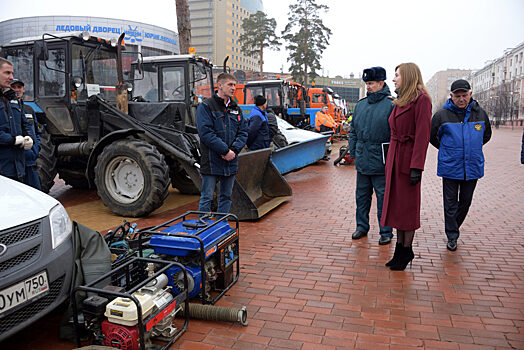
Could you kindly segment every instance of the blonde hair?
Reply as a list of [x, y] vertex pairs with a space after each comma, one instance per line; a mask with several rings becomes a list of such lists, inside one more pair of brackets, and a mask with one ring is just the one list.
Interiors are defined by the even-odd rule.
[[407, 105], [417, 98], [421, 91], [425, 91], [429, 98], [429, 94], [423, 82], [422, 76], [419, 67], [414, 63], [403, 63], [398, 65], [395, 69], [396, 72], [398, 70], [401, 77], [400, 91], [400, 95], [398, 97], [393, 103], [397, 106], [402, 107]]

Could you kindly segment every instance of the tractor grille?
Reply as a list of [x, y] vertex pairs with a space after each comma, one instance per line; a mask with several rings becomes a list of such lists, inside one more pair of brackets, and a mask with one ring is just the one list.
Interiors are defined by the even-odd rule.
[[21, 241], [41, 234], [40, 231], [41, 222], [39, 220], [38, 222], [34, 222], [30, 224], [15, 228], [16, 229], [7, 230], [0, 234], [0, 243], [5, 245], [9, 247], [11, 245]]
[[3, 275], [7, 272], [15, 268], [19, 265], [31, 260], [38, 255], [40, 249], [40, 245], [38, 245], [14, 257], [0, 263], [0, 274]]
[[62, 276], [51, 283], [49, 291], [45, 296], [38, 300], [29, 304], [5, 317], [0, 319], [0, 334], [4, 333], [30, 318], [36, 316], [54, 302], [60, 294], [61, 289], [64, 281], [65, 276]]

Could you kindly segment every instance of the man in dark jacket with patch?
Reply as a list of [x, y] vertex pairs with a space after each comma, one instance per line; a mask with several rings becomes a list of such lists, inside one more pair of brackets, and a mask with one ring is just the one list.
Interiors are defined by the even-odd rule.
[[393, 236], [391, 227], [380, 225], [385, 187], [385, 150], [390, 138], [390, 130], [388, 118], [393, 108], [392, 100], [389, 88], [385, 82], [386, 78], [386, 70], [381, 67], [372, 67], [363, 71], [363, 79], [366, 83], [367, 97], [362, 99], [356, 104], [352, 121], [349, 142], [349, 151], [351, 156], [355, 158], [357, 174], [356, 196], [356, 217], [357, 227], [352, 236], [353, 239], [359, 239], [367, 235], [369, 230], [369, 213], [371, 206], [373, 190], [375, 191], [377, 200], [377, 213], [380, 230], [379, 244], [384, 245], [390, 243]]
[[216, 183], [220, 183], [217, 212], [228, 213], [231, 206], [231, 195], [238, 167], [238, 154], [246, 144], [247, 136], [247, 122], [243, 116], [242, 111], [232, 99], [235, 91], [236, 79], [230, 73], [220, 73], [217, 78], [217, 92], [198, 106], [196, 115], [198, 132], [200, 137], [202, 188], [199, 204], [199, 211], [210, 212]]
[[445, 230], [448, 240], [447, 249], [454, 252], [457, 248], [457, 242], [459, 235], [459, 229], [467, 214], [472, 200], [474, 190], [478, 179], [484, 176], [484, 156], [482, 150], [483, 145], [491, 139], [491, 128], [487, 114], [472, 97], [471, 86], [466, 80], [460, 79], [451, 84], [451, 97], [446, 103], [443, 108], [434, 115], [431, 122], [431, 132], [430, 141], [432, 145], [439, 149], [438, 158], [437, 175], [443, 178], [443, 194], [445, 225]]
[[21, 110], [13, 107], [9, 101], [16, 101], [16, 93], [10, 89], [10, 84], [13, 79], [13, 66], [11, 62], [5, 59], [0, 57], [0, 174], [23, 183], [25, 174], [25, 160], [24, 149], [31, 149], [34, 143], [28, 132], [29, 126], [25, 117]]
[[271, 140], [271, 136], [266, 109], [267, 105], [266, 98], [261, 95], [255, 96], [255, 106], [249, 115], [247, 147], [251, 150], [256, 150], [270, 147]]

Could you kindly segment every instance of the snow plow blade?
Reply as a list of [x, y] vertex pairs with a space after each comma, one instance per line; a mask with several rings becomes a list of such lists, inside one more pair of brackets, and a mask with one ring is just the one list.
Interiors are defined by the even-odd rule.
[[324, 157], [326, 150], [326, 142], [329, 138], [329, 135], [325, 136], [317, 133], [318, 137], [292, 144], [282, 148], [274, 150], [272, 156], [272, 161], [279, 172], [283, 175], [302, 168], [316, 162]]
[[285, 179], [279, 172], [270, 160], [271, 149], [262, 149], [256, 151], [248, 152], [239, 154], [239, 166], [232, 194], [232, 203], [230, 212], [234, 214], [241, 220], [256, 220], [275, 208], [282, 203], [290, 199], [292, 194], [291, 188]]

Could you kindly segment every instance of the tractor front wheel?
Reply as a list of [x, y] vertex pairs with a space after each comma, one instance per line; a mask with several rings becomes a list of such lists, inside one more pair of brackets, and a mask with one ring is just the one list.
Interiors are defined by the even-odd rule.
[[128, 217], [138, 217], [145, 216], [161, 206], [167, 196], [170, 182], [169, 169], [162, 154], [152, 145], [142, 140], [130, 139], [123, 139], [115, 142], [105, 147], [103, 151], [99, 156], [95, 168], [95, 182], [98, 193], [105, 205], [115, 214]]

